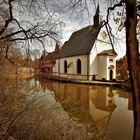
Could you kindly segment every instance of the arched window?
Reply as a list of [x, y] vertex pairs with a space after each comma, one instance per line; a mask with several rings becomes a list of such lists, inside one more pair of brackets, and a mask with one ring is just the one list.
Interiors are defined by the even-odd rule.
[[113, 80], [113, 70], [110, 70], [110, 80]]
[[64, 64], [64, 73], [67, 73], [67, 61], [65, 59]]
[[77, 61], [77, 73], [80, 74], [81, 74], [81, 60], [79, 58]]

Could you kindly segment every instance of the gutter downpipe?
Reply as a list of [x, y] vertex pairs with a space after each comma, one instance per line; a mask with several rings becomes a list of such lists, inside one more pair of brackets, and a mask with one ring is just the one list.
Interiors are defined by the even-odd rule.
[[58, 70], [59, 76], [60, 78], [60, 59], [59, 57], [58, 66]]
[[87, 54], [87, 80], [89, 80], [89, 60], [90, 54], [91, 53]]

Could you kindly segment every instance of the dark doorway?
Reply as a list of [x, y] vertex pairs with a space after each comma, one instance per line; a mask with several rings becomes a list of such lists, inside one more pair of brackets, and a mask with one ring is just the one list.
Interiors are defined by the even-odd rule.
[[77, 61], [77, 73], [80, 74], [81, 74], [81, 60], [79, 58]]
[[64, 64], [64, 73], [67, 73], [67, 61], [65, 59]]
[[113, 70], [110, 70], [110, 80], [113, 80]]

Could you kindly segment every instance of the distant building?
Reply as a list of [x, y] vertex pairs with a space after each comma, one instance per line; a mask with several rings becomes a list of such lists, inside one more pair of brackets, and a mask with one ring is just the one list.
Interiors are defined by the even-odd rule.
[[75, 79], [90, 80], [95, 80], [93, 79], [101, 80], [103, 79], [108, 80], [112, 80], [116, 78], [116, 62], [115, 57], [116, 59], [117, 54], [113, 48], [113, 45], [111, 41], [110, 35], [109, 33], [106, 25], [104, 25], [104, 21], [100, 21], [99, 12], [99, 6], [94, 17], [94, 25], [91, 25], [73, 33], [68, 41], [66, 41], [62, 47], [60, 52], [56, 60], [55, 64], [53, 68], [53, 75], [63, 77]]
[[48, 52], [44, 51], [42, 55], [39, 60], [38, 59], [37, 66], [35, 66], [39, 69], [41, 70], [39, 71], [43, 71], [46, 72], [51, 73], [54, 65], [55, 64], [56, 56], [57, 58], [60, 51], [59, 45], [57, 43], [55, 49], [53, 52]]

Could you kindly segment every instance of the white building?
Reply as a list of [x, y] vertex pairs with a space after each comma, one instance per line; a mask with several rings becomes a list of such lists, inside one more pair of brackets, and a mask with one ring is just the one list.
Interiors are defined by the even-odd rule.
[[91, 25], [73, 33], [68, 41], [65, 42], [60, 52], [55, 64], [53, 68], [53, 75], [75, 79], [89, 80], [93, 80], [95, 79], [100, 80], [104, 79], [107, 80], [111, 80], [116, 78], [116, 62], [115, 58], [118, 54], [114, 51], [110, 36], [106, 26], [103, 21], [99, 22], [99, 6], [94, 17], [94, 25]]

